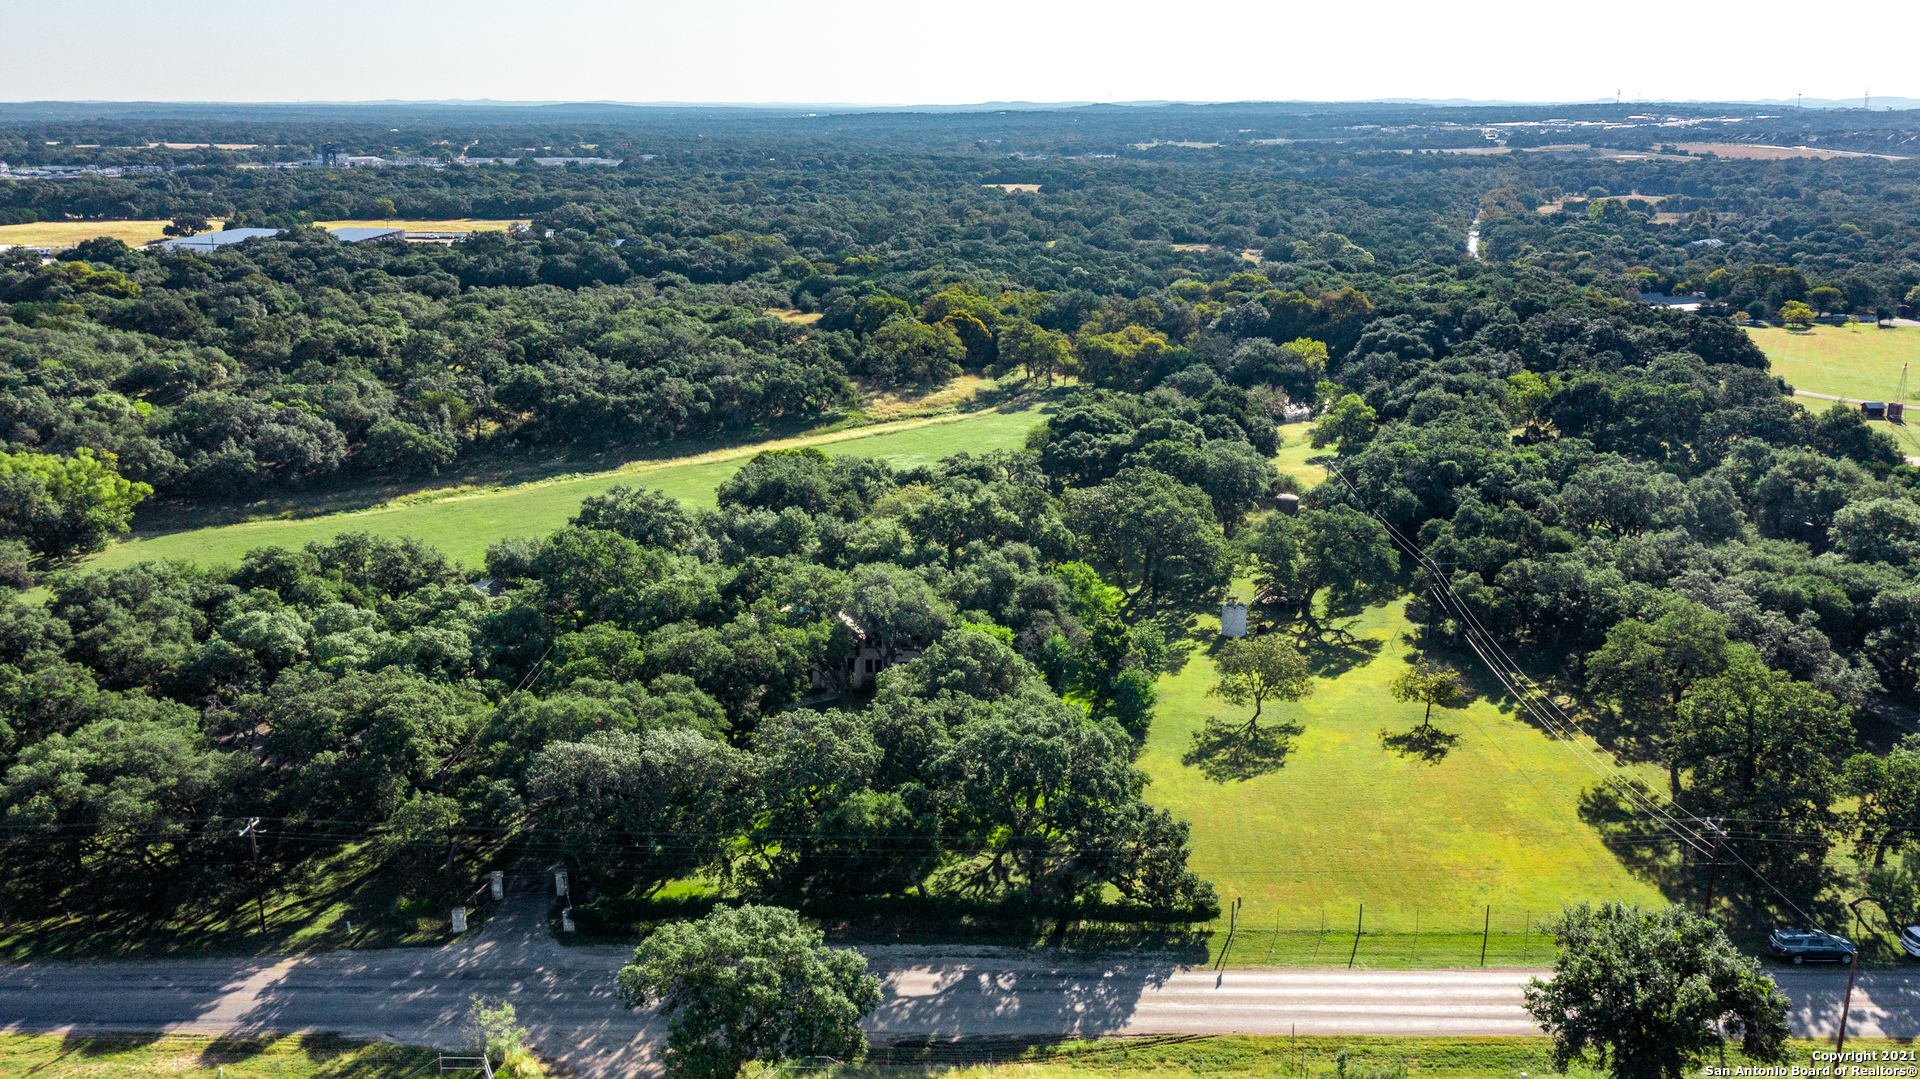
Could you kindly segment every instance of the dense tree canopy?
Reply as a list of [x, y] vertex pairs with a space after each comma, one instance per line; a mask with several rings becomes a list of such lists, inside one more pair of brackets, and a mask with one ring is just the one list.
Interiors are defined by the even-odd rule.
[[[1187, 870], [1187, 825], [1156, 809], [1138, 765], [1164, 673], [1193, 660], [1197, 617], [1250, 577], [1255, 636], [1219, 654], [1223, 671], [1263, 649], [1285, 687], [1354, 657], [1353, 615], [1405, 597], [1419, 650], [1495, 644], [1523, 661], [1619, 759], [1659, 764], [1686, 812], [1753, 818], [1739, 872], [1751, 903], [1875, 901], [1892, 917], [1914, 849], [1900, 757], [1860, 711], [1920, 704], [1920, 475], [1876, 422], [1800, 407], [1736, 318], [1892, 308], [1920, 284], [1914, 164], [1884, 159], [1745, 161], [1658, 151], [1632, 116], [1590, 137], [1641, 153], [1402, 154], [1480, 145], [1477, 113], [1378, 107], [1408, 122], [1391, 132], [1349, 112], [1225, 106], [969, 118], [731, 118], [709, 133], [667, 121], [637, 134], [600, 119], [510, 129], [554, 152], [633, 142], [621, 165], [265, 169], [148, 146], [147, 121], [82, 124], [98, 160], [178, 170], [0, 180], [0, 215], [266, 223], [279, 234], [200, 255], [92, 239], [49, 260], [22, 249], [0, 255], [0, 579], [10, 593], [46, 579], [48, 602], [13, 598], [0, 617], [0, 802], [10, 821], [0, 893], [29, 909], [176, 909], [235, 887], [231, 817], [363, 829], [397, 865], [450, 867], [485, 842], [534, 840], [566, 857], [587, 891], [641, 901], [693, 876], [792, 902], [955, 897], [1068, 912], [1105, 904], [1164, 921], [1206, 916], [1213, 890]], [[520, 453], [658, 445], [860, 419], [879, 394], [931, 389], [964, 372], [1046, 406], [1023, 447], [903, 467], [814, 449], [758, 453], [718, 488], [710, 511], [631, 487], [588, 498], [565, 528], [492, 544], [482, 573], [415, 544], [347, 533], [301, 550], [261, 549], [228, 568], [149, 563], [101, 573], [62, 562], [123, 532], [146, 494], [175, 513], [300, 491], [409, 484]], [[340, 243], [312, 221], [390, 215], [529, 218], [452, 244]], [[1284, 761], [1286, 726], [1260, 713], [1217, 720], [1191, 762], [1240, 779]], [[415, 136], [361, 119], [327, 132], [290, 121], [254, 140], [263, 147], [355, 142], [387, 152]], [[80, 152], [47, 128], [0, 122], [15, 163]], [[1506, 129], [1510, 148], [1559, 146], [1553, 120], [1530, 114]], [[1824, 120], [1694, 116], [1740, 138]], [[1179, 142], [1183, 124], [1226, 135], [1215, 148], [1138, 143], [1130, 123]], [[1709, 305], [1691, 314], [1626, 299], [1697, 289]], [[263, 858], [289, 869], [314, 852], [268, 831]], [[474, 130], [469, 153], [510, 157], [505, 129]], [[1304, 440], [1322, 472], [1274, 457]], [[1671, 849], [1648, 859], [1686, 892]], [[1856, 850], [1872, 880], [1827, 855]], [[1478, 216], [1480, 258], [1461, 247]]]

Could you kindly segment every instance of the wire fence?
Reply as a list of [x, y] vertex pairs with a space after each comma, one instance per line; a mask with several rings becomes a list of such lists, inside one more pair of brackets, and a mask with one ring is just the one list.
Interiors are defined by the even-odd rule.
[[1209, 945], [1209, 962], [1215, 966], [1281, 966], [1352, 967], [1356, 969], [1411, 968], [1540, 967], [1550, 965], [1557, 954], [1553, 938], [1544, 933], [1540, 924], [1549, 911], [1482, 909], [1371, 909], [1357, 906], [1342, 909], [1328, 908], [1324, 914], [1304, 926], [1298, 916], [1263, 921], [1243, 910], [1227, 932], [1216, 933]]

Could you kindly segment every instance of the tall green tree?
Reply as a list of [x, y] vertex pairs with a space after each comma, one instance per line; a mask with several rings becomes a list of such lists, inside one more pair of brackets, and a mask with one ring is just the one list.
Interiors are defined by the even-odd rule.
[[1292, 643], [1277, 633], [1224, 642], [1216, 659], [1217, 680], [1207, 693], [1237, 706], [1253, 705], [1253, 713], [1247, 721], [1225, 721], [1210, 715], [1181, 760], [1184, 765], [1200, 768], [1209, 779], [1223, 783], [1231, 779], [1246, 779], [1282, 768], [1295, 738], [1304, 731], [1303, 725], [1290, 721], [1260, 725], [1264, 705], [1270, 701], [1297, 701], [1311, 694], [1314, 688], [1311, 665]]
[[1003, 320], [998, 329], [998, 370], [1004, 372], [1021, 369], [1027, 379], [1041, 379], [1051, 388], [1055, 375], [1072, 371], [1074, 360], [1071, 341], [1066, 334], [1042, 328], [1024, 319]]
[[1120, 614], [1130, 618], [1166, 605], [1210, 600], [1227, 581], [1226, 548], [1212, 504], [1204, 492], [1152, 469], [1128, 468], [1098, 487], [1069, 490], [1063, 515], [1068, 525], [1081, 539], [1091, 562], [1126, 593]]
[[1889, 853], [1920, 842], [1920, 735], [1909, 735], [1888, 754], [1859, 753], [1847, 760], [1844, 769], [1844, 792], [1856, 800], [1855, 810], [1848, 814], [1850, 828], [1855, 838], [1855, 857], [1876, 869], [1885, 865]]
[[1397, 588], [1398, 561], [1385, 527], [1376, 519], [1342, 503], [1327, 510], [1305, 510], [1295, 516], [1273, 513], [1243, 534], [1237, 545], [1255, 559], [1254, 575], [1265, 599], [1287, 617], [1302, 621], [1310, 634], [1323, 631], [1322, 618], [1316, 611], [1316, 601], [1322, 602], [1326, 619], [1357, 612], [1364, 605], [1385, 602]]
[[1579, 1064], [1604, 1070], [1613, 1079], [1680, 1079], [1731, 1039], [1737, 1039], [1745, 1056], [1753, 1062], [1785, 1062], [1789, 998], [1761, 971], [1758, 961], [1738, 951], [1716, 924], [1676, 906], [1654, 911], [1610, 901], [1597, 907], [1583, 903], [1567, 909], [1547, 929], [1559, 945], [1551, 980], [1530, 979], [1524, 991], [1527, 1010], [1552, 1039], [1552, 1061], [1559, 1072]]
[[[1827, 883], [1826, 855], [1836, 823], [1832, 807], [1841, 792], [1841, 767], [1854, 742], [1851, 709], [1825, 692], [1764, 665], [1748, 646], [1735, 646], [1723, 674], [1697, 682], [1685, 692], [1678, 708], [1667, 750], [1669, 765], [1683, 776], [1679, 801], [1694, 814], [1756, 822], [1756, 837], [1730, 840], [1744, 862], [1782, 888], [1810, 897]], [[1765, 842], [1776, 833], [1785, 833], [1793, 842]], [[1765, 902], [1765, 895], [1754, 894], [1754, 902]]]
[[81, 447], [70, 456], [0, 452], [0, 539], [21, 539], [39, 556], [60, 559], [101, 549], [112, 537], [128, 532], [134, 508], [154, 491], [149, 484], [128, 480], [118, 473], [116, 455]]
[[1313, 423], [1310, 434], [1311, 445], [1316, 449], [1333, 445], [1340, 456], [1350, 456], [1371, 441], [1376, 428], [1377, 412], [1357, 394], [1347, 393]]
[[1446, 705], [1466, 694], [1466, 686], [1458, 671], [1447, 664], [1423, 658], [1389, 682], [1389, 692], [1396, 701], [1422, 703], [1425, 707], [1421, 727], [1431, 726], [1432, 707], [1436, 704]]
[[867, 961], [854, 950], [825, 948], [820, 930], [803, 925], [792, 911], [774, 907], [746, 905], [737, 908], [719, 907], [701, 921], [664, 924], [638, 946], [631, 962], [618, 973], [619, 1000], [629, 1009], [657, 1004], [669, 1023], [664, 1058], [669, 1075], [691, 1079], [734, 1079], [748, 1063], [828, 1056], [852, 1064], [864, 1058], [867, 1042], [859, 1021], [880, 1004], [879, 979], [865, 973]]
[[[1609, 710], [1623, 736], [1638, 743], [1644, 755], [1658, 756], [1667, 742], [1683, 696], [1697, 681], [1718, 675], [1726, 668], [1729, 626], [1725, 617], [1688, 600], [1674, 598], [1652, 619], [1631, 618], [1619, 622], [1608, 631], [1606, 642], [1587, 659], [1588, 687], [1595, 700]], [[1679, 787], [1678, 765], [1669, 759], [1669, 790], [1677, 794]]]

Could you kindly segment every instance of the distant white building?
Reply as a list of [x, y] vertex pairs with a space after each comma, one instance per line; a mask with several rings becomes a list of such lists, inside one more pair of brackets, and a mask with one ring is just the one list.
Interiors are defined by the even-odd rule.
[[404, 229], [383, 227], [342, 227], [329, 230], [330, 234], [342, 242], [354, 243], [387, 238], [404, 238], [408, 235]]
[[269, 238], [278, 235], [280, 230], [268, 228], [239, 228], [206, 233], [161, 241], [156, 247], [182, 253], [207, 253], [222, 247], [260, 238]]
[[1674, 308], [1685, 311], [1696, 311], [1707, 298], [1704, 293], [1668, 296], [1664, 294], [1643, 292], [1639, 294], [1639, 301], [1646, 304]]

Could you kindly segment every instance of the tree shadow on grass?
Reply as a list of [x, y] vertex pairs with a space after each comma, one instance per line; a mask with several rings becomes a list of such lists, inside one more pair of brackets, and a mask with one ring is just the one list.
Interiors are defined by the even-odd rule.
[[1194, 733], [1192, 744], [1182, 758], [1182, 765], [1198, 768], [1207, 779], [1222, 784], [1232, 781], [1244, 781], [1282, 769], [1293, 746], [1293, 738], [1305, 731], [1300, 724], [1286, 722], [1261, 724], [1223, 721], [1210, 715], [1202, 730]]
[[1656, 803], [1660, 797], [1637, 778], [1624, 783], [1632, 790], [1632, 797], [1612, 783], [1602, 781], [1580, 792], [1576, 811], [1581, 820], [1600, 834], [1602, 841], [1632, 875], [1655, 886], [1671, 902], [1697, 904], [1704, 872], [1685, 855], [1685, 848], [1648, 816], [1644, 806]]
[[1460, 735], [1423, 723], [1406, 732], [1397, 734], [1383, 729], [1380, 733], [1382, 748], [1408, 759], [1419, 759], [1430, 765], [1435, 765], [1444, 760], [1460, 739]]
[[63, 1037], [60, 1048], [61, 1056], [76, 1055], [83, 1057], [107, 1056], [132, 1051], [155, 1043], [167, 1035], [157, 1032], [117, 1032], [99, 1033], [69, 1032]]
[[1354, 623], [1350, 622], [1345, 627], [1327, 623], [1316, 627], [1302, 626], [1295, 633], [1296, 643], [1311, 665], [1316, 677], [1333, 679], [1370, 662], [1379, 655], [1386, 642], [1376, 638], [1355, 636], [1347, 627]]

